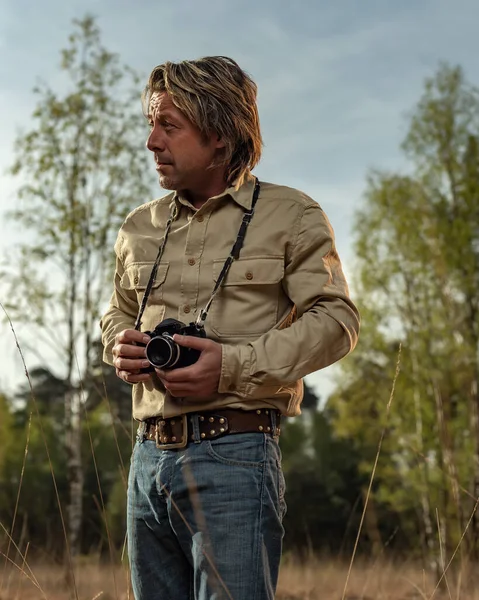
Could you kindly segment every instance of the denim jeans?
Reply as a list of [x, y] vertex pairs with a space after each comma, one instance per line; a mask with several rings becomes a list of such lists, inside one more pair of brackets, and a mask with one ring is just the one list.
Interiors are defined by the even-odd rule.
[[241, 433], [189, 444], [186, 448], [177, 450], [159, 450], [153, 441], [138, 439], [132, 456], [128, 490], [128, 546], [133, 588], [136, 600], [274, 600], [284, 531], [282, 521], [285, 511], [284, 492], [285, 488], [278, 442], [268, 433]]

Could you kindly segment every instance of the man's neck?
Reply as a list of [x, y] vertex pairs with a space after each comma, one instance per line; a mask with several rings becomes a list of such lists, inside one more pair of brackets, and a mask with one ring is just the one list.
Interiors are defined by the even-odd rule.
[[227, 187], [223, 172], [220, 177], [211, 177], [205, 186], [203, 186], [199, 189], [191, 190], [192, 189], [180, 190], [181, 195], [186, 199], [197, 209], [201, 208], [209, 198], [216, 196], [224, 192]]

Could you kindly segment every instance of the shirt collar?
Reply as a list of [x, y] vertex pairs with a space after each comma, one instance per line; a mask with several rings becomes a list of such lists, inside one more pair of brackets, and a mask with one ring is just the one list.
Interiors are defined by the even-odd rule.
[[[253, 195], [255, 186], [255, 177], [248, 172], [245, 176], [244, 180], [241, 185], [237, 188], [235, 181], [231, 186], [227, 188], [220, 194], [209, 199], [211, 200], [218, 200], [227, 196], [229, 196], [239, 205], [246, 210], [251, 209]], [[179, 209], [181, 205], [193, 208], [191, 204], [184, 198], [179, 195], [176, 191], [173, 199]]]

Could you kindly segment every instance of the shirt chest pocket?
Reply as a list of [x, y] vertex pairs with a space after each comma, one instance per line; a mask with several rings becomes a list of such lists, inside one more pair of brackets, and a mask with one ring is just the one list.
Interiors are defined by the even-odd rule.
[[[282, 292], [282, 281], [284, 274], [284, 256], [253, 257], [241, 258], [233, 262], [227, 276], [213, 302], [210, 314], [211, 319], [210, 326], [216, 335], [227, 337], [249, 337], [265, 333], [274, 327], [278, 320], [278, 309], [279, 297]], [[213, 275], [216, 282], [225, 260], [215, 260], [213, 266]]]
[[[165, 311], [165, 307], [163, 303], [163, 286], [168, 271], [169, 263], [160, 263], [149, 295], [147, 305], [144, 312], [142, 320], [142, 331], [153, 329], [164, 317]], [[154, 263], [152, 262], [143, 262], [141, 263], [133, 263], [127, 266], [122, 276], [120, 284], [122, 288], [130, 292], [136, 292], [138, 306], [140, 307], [144, 297]]]

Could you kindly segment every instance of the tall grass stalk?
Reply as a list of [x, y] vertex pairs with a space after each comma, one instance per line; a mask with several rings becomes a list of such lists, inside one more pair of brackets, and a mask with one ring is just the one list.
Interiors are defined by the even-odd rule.
[[395, 373], [392, 384], [391, 392], [389, 398], [386, 408], [386, 413], [385, 417], [386, 423], [381, 433], [378, 445], [378, 449], [376, 454], [368, 488], [362, 513], [348, 570], [342, 596], [342, 600], [345, 600], [349, 581], [357, 550], [362, 530], [367, 509], [374, 479], [385, 434], [393, 398], [395, 390], [396, 382], [400, 372], [401, 354], [402, 345], [400, 344], [399, 346]]
[[36, 415], [39, 424], [41, 437], [45, 448], [50, 471], [52, 478], [62, 526], [68, 563], [69, 571], [73, 585], [73, 591], [76, 600], [79, 600], [73, 565], [64, 516], [62, 508], [57, 484], [50, 453], [40, 413], [33, 389], [33, 385], [31, 379], [26, 363], [23, 352], [19, 343], [14, 326], [8, 313], [1, 301], [0, 306], [5, 314], [13, 334], [16, 346], [18, 350], [24, 369], [25, 375], [29, 384], [30, 392]]

